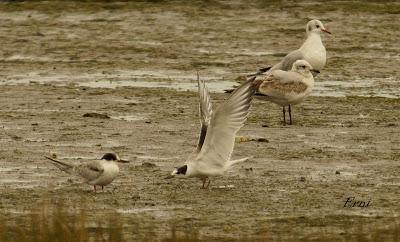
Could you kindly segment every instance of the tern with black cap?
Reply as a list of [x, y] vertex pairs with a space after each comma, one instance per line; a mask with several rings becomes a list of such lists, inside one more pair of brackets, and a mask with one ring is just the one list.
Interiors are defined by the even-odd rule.
[[130, 162], [119, 158], [116, 154], [112, 153], [105, 153], [101, 159], [92, 160], [87, 162], [76, 165], [71, 164], [46, 156], [44, 157], [53, 162], [53, 164], [61, 170], [69, 174], [73, 174], [78, 176], [84, 179], [86, 183], [94, 186], [94, 190], [96, 193], [96, 186], [101, 186], [103, 191], [105, 185], [109, 184], [116, 178], [119, 173], [119, 168], [116, 162], [126, 163]]

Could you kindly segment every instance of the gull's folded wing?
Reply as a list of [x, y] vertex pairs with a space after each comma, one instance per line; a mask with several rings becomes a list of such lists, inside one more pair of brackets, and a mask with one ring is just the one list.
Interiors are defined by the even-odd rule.
[[302, 82], [303, 77], [301, 75], [294, 72], [289, 72], [277, 70], [273, 72], [268, 76], [258, 81], [258, 91], [262, 94], [272, 97], [281, 97], [285, 95], [285, 94], [289, 94], [293, 92], [298, 93], [304, 92], [307, 88], [306, 84]]
[[279, 68], [280, 70], [289, 71], [292, 69], [293, 63], [297, 61], [297, 60], [304, 59], [304, 57], [303, 53], [299, 50], [294, 50], [285, 56], [281, 62], [281, 68]]

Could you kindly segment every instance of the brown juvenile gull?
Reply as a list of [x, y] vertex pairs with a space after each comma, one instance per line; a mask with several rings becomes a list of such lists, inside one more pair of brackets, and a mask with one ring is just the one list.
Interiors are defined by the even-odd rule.
[[268, 75], [255, 81], [255, 85], [257, 86], [257, 91], [263, 95], [262, 98], [277, 104], [283, 107], [283, 119], [285, 125], [286, 123], [285, 106], [288, 106], [290, 124], [292, 124], [291, 106], [302, 102], [311, 92], [314, 86], [314, 79], [311, 73], [313, 70], [311, 65], [306, 60], [297, 60], [290, 71], [276, 70], [273, 71]]
[[[253, 82], [254, 78], [244, 83], [235, 90], [226, 101], [217, 108], [214, 113], [212, 110], [211, 102], [207, 87], [198, 77], [198, 84], [200, 100], [199, 108], [201, 127], [198, 145], [195, 153], [188, 158], [185, 165], [174, 170], [168, 178], [171, 178], [177, 175], [181, 175], [184, 177], [197, 177], [201, 179], [203, 184], [202, 188], [208, 188], [210, 182], [209, 177], [223, 175], [223, 173], [233, 165], [239, 162], [246, 161], [248, 157], [236, 160], [231, 160], [231, 156], [234, 146], [236, 134], [244, 124], [247, 118], [251, 104], [252, 97], [255, 91]], [[207, 179], [209, 183], [205, 186]]]
[[106, 153], [100, 160], [98, 159], [79, 164], [80, 165], [74, 165], [63, 162], [50, 157], [46, 156], [45, 157], [53, 162], [53, 164], [63, 171], [69, 174], [74, 174], [83, 178], [84, 178], [85, 182], [89, 184], [94, 186], [94, 190], [96, 193], [96, 187], [97, 185], [101, 186], [103, 191], [105, 185], [109, 184], [116, 178], [119, 173], [119, 168], [116, 162], [127, 163], [128, 161], [120, 159], [116, 154], [110, 153]]

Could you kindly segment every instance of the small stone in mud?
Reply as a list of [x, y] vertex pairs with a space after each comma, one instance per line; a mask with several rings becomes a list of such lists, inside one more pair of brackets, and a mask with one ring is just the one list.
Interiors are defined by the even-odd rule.
[[140, 196], [138, 195], [132, 195], [131, 198], [133, 200], [140, 200]]
[[270, 127], [266, 124], [262, 124], [261, 127]]
[[149, 121], [145, 121], [146, 124], [151, 124], [152, 122], [148, 120]]
[[93, 113], [86, 113], [82, 116], [85, 117], [97, 118], [102, 119], [110, 119], [110, 117], [106, 114], [104, 114], [92, 112]]
[[335, 174], [339, 175], [340, 173], [340, 171], [336, 171]]
[[306, 180], [306, 178], [305, 177], [301, 177], [300, 180], [301, 182], [305, 182]]
[[264, 138], [259, 138], [258, 137], [257, 142], [264, 142], [268, 143], [270, 141], [268, 139]]
[[30, 125], [34, 126], [38, 126], [38, 123], [33, 123]]
[[150, 167], [155, 167], [157, 166], [153, 163], [147, 162], [143, 162], [142, 165], [143, 167], [152, 168]]

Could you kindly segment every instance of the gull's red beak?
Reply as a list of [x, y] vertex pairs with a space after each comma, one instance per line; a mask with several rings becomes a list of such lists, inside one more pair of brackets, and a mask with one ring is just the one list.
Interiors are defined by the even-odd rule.
[[321, 29], [322, 31], [328, 33], [328, 34], [332, 34], [328, 29], [324, 28], [325, 29]]

